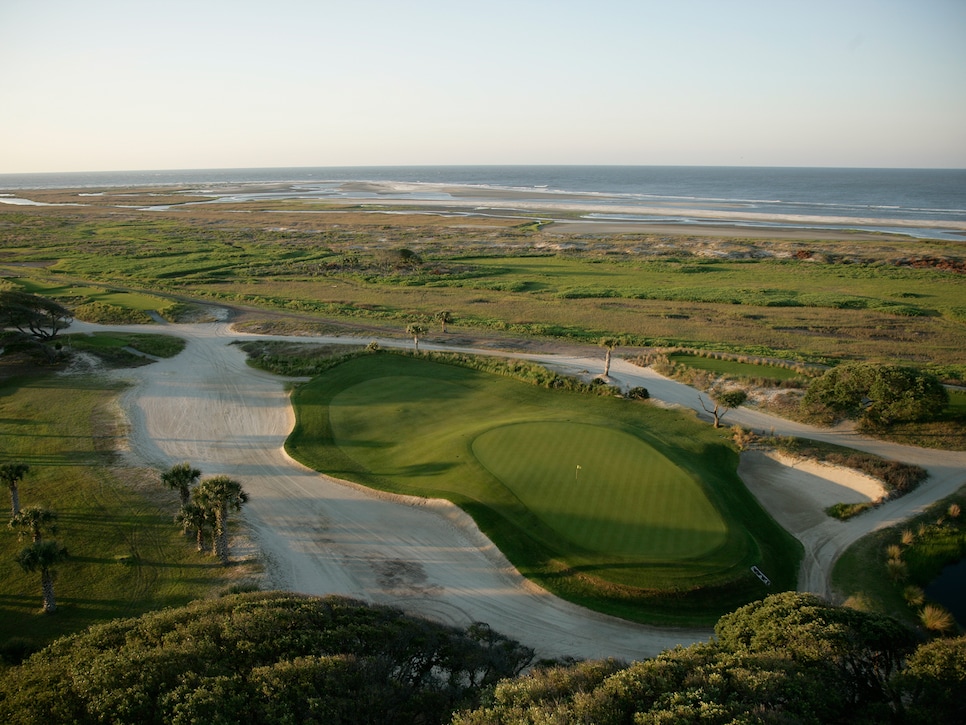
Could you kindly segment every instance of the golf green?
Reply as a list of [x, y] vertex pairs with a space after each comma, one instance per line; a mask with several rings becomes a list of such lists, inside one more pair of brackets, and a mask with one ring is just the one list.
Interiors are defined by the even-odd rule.
[[448, 499], [468, 513], [524, 576], [572, 601], [638, 621], [707, 622], [760, 595], [762, 582], [750, 572], [753, 564], [768, 572], [776, 587], [794, 587], [801, 547], [763, 511], [735, 474], [737, 457], [718, 431], [687, 414], [613, 396], [542, 387], [529, 380], [420, 356], [377, 353], [343, 361], [293, 392], [297, 423], [285, 445], [290, 455], [317, 470], [392, 493]]
[[601, 426], [567, 422], [532, 422], [497, 427], [476, 437], [471, 447], [478, 460], [548, 526], [583, 550], [655, 561], [677, 560], [702, 556], [725, 543], [727, 531], [725, 523], [693, 478], [641, 439], [625, 432]]

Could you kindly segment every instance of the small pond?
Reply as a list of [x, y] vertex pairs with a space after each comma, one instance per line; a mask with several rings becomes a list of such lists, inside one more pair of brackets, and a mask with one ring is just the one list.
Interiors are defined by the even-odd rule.
[[944, 567], [940, 575], [925, 588], [925, 592], [928, 597], [948, 609], [960, 625], [966, 627], [966, 558]]

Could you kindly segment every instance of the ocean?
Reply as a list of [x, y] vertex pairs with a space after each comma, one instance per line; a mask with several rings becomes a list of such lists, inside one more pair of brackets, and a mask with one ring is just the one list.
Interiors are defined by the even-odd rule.
[[[853, 229], [899, 233], [913, 237], [966, 241], [966, 169], [900, 169], [614, 166], [373, 166], [139, 171], [35, 174], [0, 174], [0, 201], [15, 203], [18, 191], [33, 189], [121, 187], [188, 186], [233, 199], [296, 197], [300, 198], [387, 199], [446, 202], [461, 197], [482, 205], [499, 198], [501, 205], [522, 204], [586, 209], [586, 220], [635, 221], [678, 225], [725, 224], [736, 226]], [[239, 188], [223, 191], [226, 186], [253, 186], [249, 189]], [[356, 182], [376, 182], [377, 188]]]

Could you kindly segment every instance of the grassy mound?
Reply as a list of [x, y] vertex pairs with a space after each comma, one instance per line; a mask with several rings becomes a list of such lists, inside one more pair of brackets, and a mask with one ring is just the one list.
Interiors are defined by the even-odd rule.
[[[523, 574], [560, 595], [590, 607], [635, 620], [674, 623], [709, 622], [722, 613], [771, 591], [794, 587], [800, 549], [764, 512], [736, 476], [737, 455], [718, 433], [687, 415], [632, 401], [541, 388], [483, 372], [402, 355], [378, 354], [351, 359], [295, 390], [296, 425], [286, 445], [291, 456], [318, 470], [389, 492], [448, 499], [467, 511]], [[774, 583], [768, 591], [749, 568], [757, 564]]]

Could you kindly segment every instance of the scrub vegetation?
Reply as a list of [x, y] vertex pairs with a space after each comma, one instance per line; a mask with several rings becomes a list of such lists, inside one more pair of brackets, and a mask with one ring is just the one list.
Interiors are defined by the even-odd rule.
[[[910, 627], [923, 626], [920, 615], [926, 605], [938, 605], [927, 598], [924, 590], [940, 573], [945, 566], [961, 559], [966, 555], [966, 519], [962, 513], [966, 506], [966, 491], [961, 490], [954, 495], [934, 504], [917, 516], [899, 525], [875, 532], [864, 538], [844, 553], [833, 570], [833, 585], [852, 601], [870, 610], [898, 617]], [[949, 631], [957, 629], [953, 623]]]
[[[29, 207], [0, 213], [3, 263], [29, 290], [68, 295], [86, 303], [95, 302], [163, 314], [179, 295], [403, 328], [413, 322], [432, 328], [440, 310], [448, 311], [447, 331], [474, 330], [554, 337], [596, 344], [601, 337], [621, 335], [632, 346], [673, 346], [764, 355], [791, 360], [822, 362], [858, 359], [940, 368], [943, 379], [966, 378], [958, 351], [966, 347], [961, 289], [965, 255], [956, 244], [884, 236], [879, 240], [752, 240], [643, 234], [569, 235], [550, 225], [533, 226], [528, 220], [484, 219], [469, 227], [463, 217], [395, 214], [390, 221], [375, 208], [313, 207], [314, 214], [285, 213], [305, 210], [294, 200], [269, 213], [262, 204], [179, 207], [151, 212], [112, 208]], [[124, 301], [131, 290], [143, 297]]]
[[57, 643], [15, 669], [0, 673], [0, 718], [12, 725], [31, 725], [50, 722], [95, 723], [289, 723], [509, 725], [592, 722], [601, 725], [674, 722], [915, 723], [959, 723], [966, 712], [961, 694], [966, 682], [966, 637], [918, 643], [910, 632], [886, 617], [827, 605], [811, 595], [784, 593], [743, 607], [719, 619], [711, 641], [674, 649], [643, 661], [540, 662], [523, 674], [534, 653], [478, 623], [462, 628], [444, 626], [393, 610], [335, 597], [318, 598], [271, 592], [238, 594], [98, 626]]

